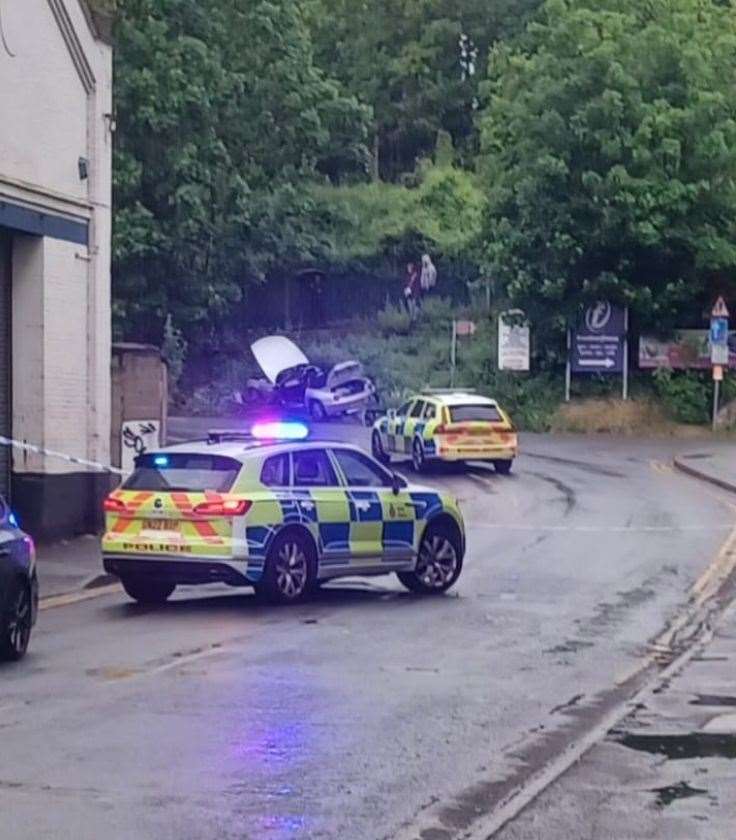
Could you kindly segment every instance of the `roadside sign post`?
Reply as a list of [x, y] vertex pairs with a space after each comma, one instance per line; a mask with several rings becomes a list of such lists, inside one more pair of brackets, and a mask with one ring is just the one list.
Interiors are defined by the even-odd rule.
[[713, 399], [712, 431], [716, 431], [719, 400], [720, 381], [721, 383], [723, 376], [723, 369], [721, 365], [713, 365], [713, 378], [714, 382]]
[[471, 337], [475, 334], [477, 327], [474, 321], [466, 320], [457, 320], [453, 319], [452, 326], [451, 353], [451, 387], [454, 387], [455, 373], [456, 374], [458, 337]]
[[723, 367], [729, 364], [729, 348], [728, 344], [729, 326], [729, 312], [723, 297], [719, 297], [713, 307], [711, 314], [709, 336], [713, 381], [714, 381], [713, 400], [712, 427], [714, 432], [716, 428], [719, 403], [720, 382], [723, 378]]
[[570, 381], [572, 373], [622, 374], [623, 380], [622, 391], [623, 399], [628, 399], [628, 309], [614, 305], [607, 301], [600, 301], [587, 308], [583, 318], [576, 328], [568, 331], [568, 358], [566, 376], [566, 402], [570, 397]]
[[457, 322], [453, 318], [452, 325], [451, 350], [450, 359], [451, 366], [450, 373], [450, 388], [454, 387], [456, 363], [457, 335]]
[[629, 373], [628, 350], [628, 340], [629, 312], [628, 307], [626, 307], [624, 311], [624, 324], [623, 347], [623, 367], [622, 390], [622, 397], [624, 401], [628, 401], [628, 385]]

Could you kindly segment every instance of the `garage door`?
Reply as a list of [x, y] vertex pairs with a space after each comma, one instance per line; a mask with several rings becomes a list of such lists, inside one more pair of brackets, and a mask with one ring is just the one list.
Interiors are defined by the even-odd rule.
[[[7, 231], [0, 227], [0, 434], [7, 437], [11, 435], [12, 414], [11, 403], [11, 281], [12, 257], [12, 239]], [[0, 445], [0, 492], [7, 497], [9, 494], [11, 459], [9, 447]]]

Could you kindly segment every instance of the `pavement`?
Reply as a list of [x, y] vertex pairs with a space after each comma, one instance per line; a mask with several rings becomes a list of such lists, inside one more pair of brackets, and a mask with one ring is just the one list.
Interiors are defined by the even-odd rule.
[[84, 535], [77, 538], [36, 546], [40, 596], [41, 600], [92, 589], [111, 583], [115, 579], [105, 573], [102, 567], [99, 536], [93, 535]]
[[732, 607], [722, 618], [707, 645], [698, 646], [684, 665], [650, 690], [636, 705], [635, 709], [515, 819], [495, 836], [500, 840], [568, 840], [572, 838], [646, 840], [733, 840], [736, 822], [736, 685], [733, 680], [736, 667], [736, 608]]
[[[677, 666], [638, 695], [629, 714], [608, 731], [605, 737], [494, 836], [499, 840], [568, 840], [572, 837], [611, 838], [630, 840], [732, 840], [736, 823], [736, 716], [736, 603], [732, 579], [711, 614], [703, 641], [688, 651]], [[723, 444], [674, 456], [673, 462], [678, 470], [707, 483], [736, 494], [736, 446]]]
[[719, 446], [704, 448], [697, 451], [689, 451], [675, 456], [674, 461], [676, 467], [681, 471], [736, 494], [736, 444], [728, 444], [721, 442]]
[[[736, 495], [673, 469], [678, 442], [589, 437], [524, 436], [514, 474], [505, 478], [483, 468], [446, 470], [422, 479], [458, 496], [467, 519], [468, 553], [462, 577], [447, 597], [425, 600], [405, 593], [393, 576], [331, 582], [315, 601], [289, 609], [265, 608], [246, 590], [181, 587], [165, 607], [141, 607], [116, 590], [42, 613], [25, 662], [0, 668], [0, 725], [3, 760], [0, 767], [0, 840], [51, 838], [280, 840], [353, 837], [362, 840], [406, 840], [622, 838], [732, 838], [732, 735], [703, 727], [729, 727], [736, 702], [733, 684], [736, 626], [726, 581], [736, 560]], [[72, 541], [56, 557], [51, 549], [39, 563], [42, 583], [65, 585], [92, 568], [95, 542]], [[356, 425], [330, 424], [317, 435], [366, 443], [367, 431]], [[174, 423], [176, 438], [196, 435], [211, 422]], [[709, 443], [694, 448], [693, 455], [728, 451]]]

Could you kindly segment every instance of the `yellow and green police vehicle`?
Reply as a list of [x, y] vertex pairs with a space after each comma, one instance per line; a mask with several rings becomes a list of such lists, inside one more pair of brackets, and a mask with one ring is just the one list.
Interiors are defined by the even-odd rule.
[[469, 391], [449, 390], [428, 390], [413, 397], [396, 410], [389, 411], [387, 415], [375, 421], [372, 431], [372, 451], [375, 458], [383, 464], [388, 464], [394, 455], [411, 458], [415, 470], [422, 472], [430, 461], [490, 461], [499, 473], [508, 474], [518, 453], [517, 433], [510, 419], [496, 401]]
[[461, 572], [465, 548], [464, 523], [456, 500], [430, 488], [412, 485], [351, 444], [304, 440], [307, 430], [299, 424], [257, 424], [249, 434], [211, 433], [206, 441], [177, 445], [138, 456], [133, 474], [105, 500], [106, 528], [102, 543], [104, 569], [120, 579], [127, 593], [138, 602], [165, 602], [177, 585], [222, 582], [235, 586], [250, 586], [273, 602], [302, 601], [320, 582], [345, 576], [395, 574], [408, 589], [418, 593], [442, 593], [454, 584]]

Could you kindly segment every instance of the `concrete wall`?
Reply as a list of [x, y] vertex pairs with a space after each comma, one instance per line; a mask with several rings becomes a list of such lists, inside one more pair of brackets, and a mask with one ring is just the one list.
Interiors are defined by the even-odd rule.
[[168, 371], [159, 349], [142, 345], [114, 345], [112, 365], [112, 408], [111, 449], [112, 463], [119, 467], [122, 463], [121, 430], [125, 421], [143, 421], [158, 420], [160, 424], [160, 439], [162, 443], [166, 440], [166, 432], [168, 397]]

